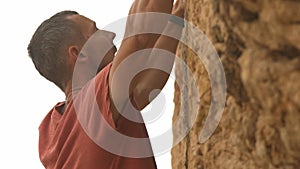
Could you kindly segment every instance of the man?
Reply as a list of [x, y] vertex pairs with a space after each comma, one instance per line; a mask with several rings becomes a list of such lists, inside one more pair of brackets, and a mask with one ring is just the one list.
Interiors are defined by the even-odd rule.
[[[66, 101], [57, 104], [48, 114], [40, 125], [39, 152], [41, 160], [46, 169], [77, 168], [98, 169], [152, 169], [156, 167], [146, 129], [140, 114], [137, 113], [150, 103], [157, 93], [149, 99], [149, 96], [154, 89], [162, 89], [170, 74], [154, 69], [148, 69], [140, 72], [131, 79], [127, 87], [124, 86], [126, 75], [135, 70], [133, 65], [144, 65], [153, 66], [162, 64], [166, 66], [166, 70], [170, 70], [173, 64], [174, 58], [167, 58], [165, 52], [154, 52], [156, 48], [175, 54], [178, 40], [164, 35], [146, 34], [135, 35], [134, 33], [149, 26], [147, 22], [139, 17], [128, 18], [125, 36], [115, 57], [116, 48], [113, 44], [114, 33], [97, 29], [95, 22], [73, 11], [64, 11], [56, 14], [42, 23], [33, 36], [28, 47], [28, 51], [36, 68], [42, 76], [56, 84], [66, 94]], [[148, 12], [158, 12], [183, 17], [183, 0], [177, 0], [173, 7], [173, 0], [135, 0], [130, 10], [130, 15]], [[168, 32], [176, 37], [180, 35], [182, 28], [181, 22], [176, 17], [172, 17], [164, 26], [164, 32]], [[125, 138], [144, 138], [143, 143], [129, 141]], [[115, 138], [114, 132], [120, 133], [122, 137]], [[138, 59], [129, 60], [132, 55], [137, 55]], [[145, 49], [152, 49], [145, 52], [137, 52]], [[104, 55], [101, 59], [94, 55]]]

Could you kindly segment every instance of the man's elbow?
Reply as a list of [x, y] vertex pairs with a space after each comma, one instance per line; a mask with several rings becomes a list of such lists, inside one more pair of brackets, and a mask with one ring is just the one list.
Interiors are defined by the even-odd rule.
[[160, 90], [147, 87], [148, 86], [144, 86], [140, 85], [142, 86], [137, 86], [133, 91], [133, 100], [131, 100], [135, 103], [136, 109], [140, 111], [146, 107], [151, 101], [155, 99], [160, 92]]

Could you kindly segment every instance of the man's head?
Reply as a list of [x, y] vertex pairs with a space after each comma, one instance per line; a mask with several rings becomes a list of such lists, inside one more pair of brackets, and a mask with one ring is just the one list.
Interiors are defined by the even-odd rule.
[[[73, 70], [78, 56], [79, 56], [81, 49], [90, 36], [98, 30], [95, 24], [95, 22], [81, 15], [74, 11], [63, 11], [54, 15], [48, 19], [43, 22], [38, 28], [34, 34], [28, 46], [28, 52], [35, 66], [39, 73], [47, 79], [56, 84], [59, 88], [65, 92], [67, 83], [72, 79]], [[105, 57], [107, 62], [106, 64], [112, 60], [114, 52], [108, 52]], [[114, 35], [113, 33], [107, 32], [107, 36], [110, 36], [111, 42], [113, 41]]]

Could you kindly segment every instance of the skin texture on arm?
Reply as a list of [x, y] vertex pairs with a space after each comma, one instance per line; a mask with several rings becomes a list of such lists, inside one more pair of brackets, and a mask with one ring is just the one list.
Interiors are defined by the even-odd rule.
[[[160, 35], [150, 34], [145, 34], [137, 35], [134, 33], [147, 29], [144, 27], [148, 27], [149, 22], [145, 21], [146, 17], [143, 16], [139, 17], [139, 14], [143, 14], [149, 12], [153, 12], [169, 14], [172, 12], [173, 0], [135, 0], [131, 7], [130, 12], [129, 10], [129, 15], [126, 26], [125, 35], [116, 58], [114, 60], [114, 65], [112, 68], [112, 73], [115, 68], [123, 59], [127, 57], [134, 52], [143, 49], [148, 48], [152, 48], [156, 42]], [[130, 34], [134, 34], [134, 36], [130, 36]]]
[[[109, 84], [111, 101], [115, 105], [112, 108], [114, 120], [118, 119], [118, 113], [127, 102], [131, 101], [137, 110], [141, 110], [150, 103], [150, 102], [158, 93], [153, 96], [149, 100], [149, 94], [155, 89], [162, 89], [167, 81], [174, 62], [174, 55], [170, 58], [171, 54], [175, 54], [177, 47], [182, 28], [174, 23], [166, 21], [162, 29], [162, 35], [147, 33], [126, 37], [126, 34], [130, 34], [135, 31], [140, 32], [136, 29], [147, 29], [149, 26], [149, 22], [144, 18], [134, 17], [128, 19], [124, 38], [121, 44], [119, 51], [114, 59], [109, 77]], [[128, 15], [138, 14], [146, 12], [157, 12], [176, 15], [176, 16], [183, 17], [183, 0], [177, 0], [173, 7], [173, 0], [136, 0], [133, 4]], [[135, 68], [140, 66], [151, 67], [159, 67], [163, 66], [167, 71], [168, 73], [155, 69], [147, 69], [140, 72], [132, 79], [128, 78], [127, 74], [135, 70]], [[129, 80], [130, 80], [130, 86], [126, 87], [124, 83]], [[163, 34], [170, 34], [174, 37], [178, 37], [175, 39]]]
[[[129, 17], [127, 24], [126, 30], [129, 35], [129, 32], [138, 32], [137, 28], [138, 29], [144, 29], [149, 26], [149, 22], [147, 22], [147, 18], [143, 16], [144, 17], [138, 18], [139, 13], [140, 14], [144, 14], [148, 12], [152, 12], [170, 14], [172, 11], [173, 4], [174, 0], [135, 0], [129, 12], [129, 16], [137, 15], [136, 16], [138, 17]], [[161, 35], [149, 34], [143, 34], [141, 35], [135, 35], [134, 37], [125, 39], [122, 43], [122, 44], [126, 45], [127, 41], [132, 41], [138, 45], [134, 47], [135, 49], [152, 48], [159, 37]]]

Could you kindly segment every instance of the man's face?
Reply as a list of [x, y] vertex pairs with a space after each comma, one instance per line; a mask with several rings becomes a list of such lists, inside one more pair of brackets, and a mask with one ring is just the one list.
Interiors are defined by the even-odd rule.
[[[89, 64], [90, 64], [94, 65], [90, 67], [98, 66], [98, 72], [113, 60], [114, 57], [117, 50], [117, 49], [113, 43], [113, 41], [115, 37], [115, 33], [106, 31], [104, 30], [100, 30], [96, 27], [96, 23], [90, 19], [85, 17], [81, 15], [73, 15], [69, 18], [71, 19], [77, 24], [83, 35], [85, 40], [85, 43], [88, 42], [82, 49], [82, 53], [88, 55], [90, 60]], [[106, 55], [100, 59], [99, 56], [103, 56], [103, 55]]]

